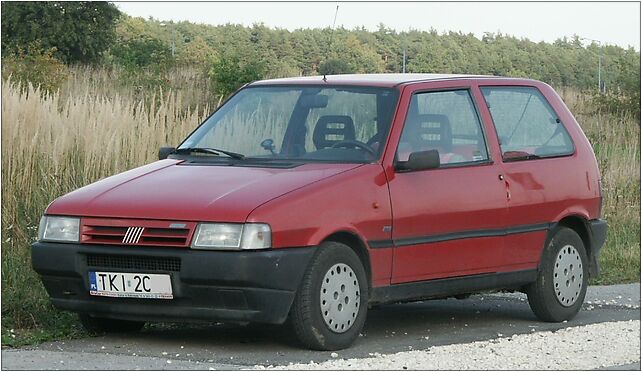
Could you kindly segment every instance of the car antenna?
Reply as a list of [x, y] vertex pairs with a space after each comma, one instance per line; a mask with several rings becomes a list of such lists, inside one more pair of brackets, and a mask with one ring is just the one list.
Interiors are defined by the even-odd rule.
[[[332, 46], [334, 31], [339, 8], [339, 4], [337, 4], [334, 17], [333, 24], [331, 29], [331, 33], [327, 51], [326, 56], [328, 55]], [[323, 80], [324, 82], [328, 80], [327, 79], [325, 72], [323, 75]]]

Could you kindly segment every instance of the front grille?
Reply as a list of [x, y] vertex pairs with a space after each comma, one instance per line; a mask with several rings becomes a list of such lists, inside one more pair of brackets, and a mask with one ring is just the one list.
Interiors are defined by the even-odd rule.
[[184, 222], [175, 222], [151, 220], [108, 219], [98, 218], [84, 218], [82, 221], [82, 235], [81, 242], [87, 244], [110, 244], [119, 245], [152, 246], [188, 247], [196, 223]]
[[89, 254], [86, 256], [87, 262], [87, 266], [96, 268], [115, 269], [141, 270], [146, 271], [164, 271], [179, 272], [181, 268], [181, 262], [179, 258], [173, 257], [152, 257], [140, 256], [118, 255]]

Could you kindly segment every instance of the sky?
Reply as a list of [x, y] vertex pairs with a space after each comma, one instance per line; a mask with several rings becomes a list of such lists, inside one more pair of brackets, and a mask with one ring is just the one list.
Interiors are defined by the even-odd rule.
[[336, 6], [340, 5], [335, 25], [351, 29], [362, 26], [372, 31], [377, 30], [380, 23], [398, 31], [411, 29], [426, 30], [435, 29], [440, 32], [457, 31], [472, 33], [480, 38], [487, 32], [500, 32], [518, 37], [524, 37], [537, 42], [542, 41], [551, 42], [564, 36], [571, 37], [575, 35], [609, 44], [615, 44], [626, 48], [631, 46], [640, 51], [640, 2], [531, 2], [527, 3], [507, 2], [462, 2], [436, 3], [400, 2], [282, 2], [274, 3], [262, 2], [115, 2], [121, 11], [133, 16], [170, 21], [187, 21], [215, 25], [230, 23], [238, 23], [249, 26], [255, 23], [263, 23], [267, 26], [293, 30], [299, 28], [321, 28], [331, 26], [335, 15]]

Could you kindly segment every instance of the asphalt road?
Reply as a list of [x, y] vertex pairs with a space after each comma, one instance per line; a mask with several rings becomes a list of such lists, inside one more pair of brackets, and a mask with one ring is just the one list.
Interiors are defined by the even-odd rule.
[[[582, 310], [574, 320], [563, 323], [544, 323], [537, 320], [529, 308], [524, 295], [502, 293], [477, 295], [464, 300], [450, 299], [381, 306], [370, 309], [365, 329], [353, 347], [336, 353], [311, 351], [300, 348], [285, 328], [217, 324], [152, 326], [137, 334], [121, 335], [108, 335], [76, 340], [45, 343], [34, 347], [2, 350], [2, 369], [121, 369], [233, 369], [256, 368], [311, 362], [320, 363], [334, 359], [368, 358], [377, 354], [390, 354], [412, 350], [426, 350], [443, 345], [461, 344], [535, 332], [553, 331], [590, 324], [634, 320], [640, 320], [640, 283], [627, 285], [590, 287]], [[607, 365], [600, 368], [640, 370], [640, 354], [632, 355], [633, 362], [625, 365]]]

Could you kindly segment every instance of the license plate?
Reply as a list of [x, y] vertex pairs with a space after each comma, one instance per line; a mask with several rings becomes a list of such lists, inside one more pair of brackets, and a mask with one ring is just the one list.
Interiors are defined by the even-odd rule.
[[170, 276], [166, 274], [149, 274], [127, 273], [101, 272], [89, 272], [90, 294], [96, 296], [138, 298], [157, 299], [172, 299], [173, 297]]

